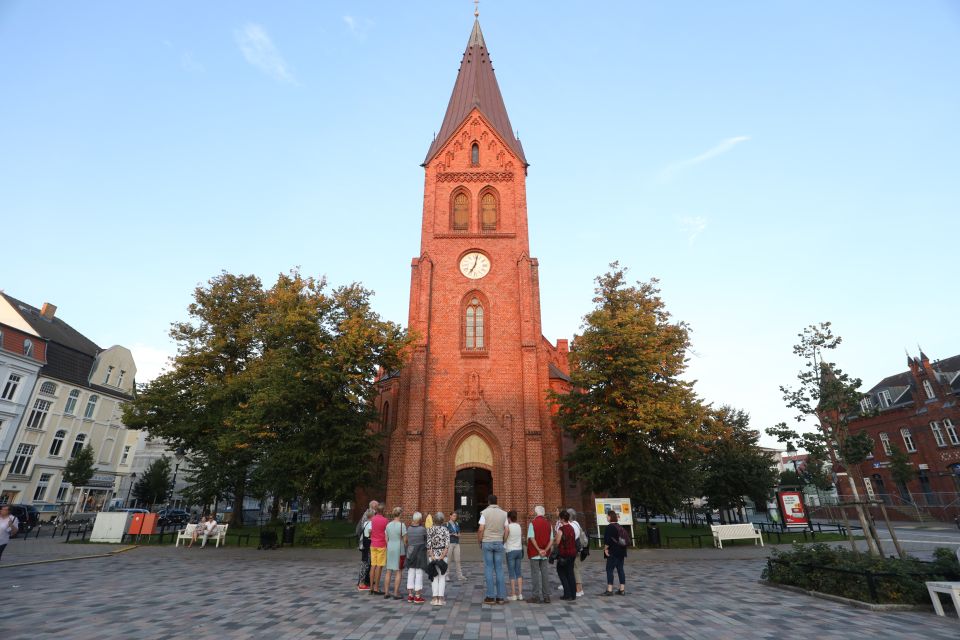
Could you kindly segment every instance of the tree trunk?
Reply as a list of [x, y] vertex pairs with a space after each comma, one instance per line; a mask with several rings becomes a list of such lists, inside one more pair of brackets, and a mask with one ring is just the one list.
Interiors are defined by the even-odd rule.
[[870, 528], [865, 512], [864, 507], [861, 503], [855, 480], [852, 474], [848, 470], [847, 477], [855, 503], [855, 510], [858, 516], [870, 555], [876, 556], [880, 555], [873, 537]]
[[235, 481], [233, 496], [233, 505], [230, 524], [236, 527], [243, 526], [243, 514], [246, 479], [246, 467], [238, 471], [238, 476]]
[[275, 520], [279, 517], [280, 503], [280, 498], [279, 494], [275, 494], [273, 497], [270, 512], [271, 520]]

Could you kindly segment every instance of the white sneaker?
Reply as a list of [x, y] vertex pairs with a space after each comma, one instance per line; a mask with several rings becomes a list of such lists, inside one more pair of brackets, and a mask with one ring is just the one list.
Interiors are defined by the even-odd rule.
[[517, 600], [522, 601], [524, 599], [522, 594], [520, 594], [517, 596]]
[[513, 595], [512, 595], [508, 597], [508, 601], [516, 601], [517, 599], [517, 597]]
[[563, 591], [563, 586], [561, 585], [559, 586], [558, 586], [557, 590], [559, 591]]
[[581, 591], [576, 593], [576, 597], [582, 597], [585, 595], [583, 591]]

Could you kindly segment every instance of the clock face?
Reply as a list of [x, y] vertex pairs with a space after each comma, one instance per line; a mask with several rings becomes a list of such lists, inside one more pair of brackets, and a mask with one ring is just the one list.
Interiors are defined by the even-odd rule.
[[478, 279], [483, 277], [489, 272], [491, 265], [489, 258], [485, 255], [479, 252], [469, 252], [462, 257], [459, 264], [461, 273], [468, 278], [473, 279]]

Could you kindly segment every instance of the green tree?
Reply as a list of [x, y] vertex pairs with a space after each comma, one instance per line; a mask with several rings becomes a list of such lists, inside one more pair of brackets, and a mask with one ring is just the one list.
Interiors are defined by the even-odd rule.
[[134, 486], [132, 492], [137, 500], [149, 505], [165, 502], [172, 488], [171, 479], [171, 463], [170, 458], [163, 456], [151, 462]]
[[780, 473], [779, 480], [779, 485], [783, 487], [800, 487], [804, 484], [801, 480], [800, 474], [793, 470], [788, 469]]
[[916, 468], [910, 461], [908, 454], [895, 445], [891, 443], [891, 453], [889, 457], [890, 466], [889, 469], [892, 477], [897, 484], [906, 489], [909, 497], [909, 491], [908, 484], [915, 479], [918, 473]]
[[69, 460], [65, 466], [63, 476], [64, 481], [70, 483], [73, 487], [78, 487], [87, 485], [95, 472], [94, 459], [94, 452], [92, 446], [88, 444]]
[[558, 422], [577, 444], [568, 458], [572, 474], [594, 491], [629, 496], [649, 511], [669, 512], [681, 507], [683, 500], [696, 493], [697, 458], [710, 438], [704, 432], [706, 411], [693, 392], [692, 383], [680, 379], [686, 368], [686, 356], [689, 345], [689, 328], [684, 322], [673, 322], [659, 294], [656, 279], [630, 287], [625, 280], [626, 270], [613, 263], [609, 272], [597, 278], [595, 308], [584, 318], [583, 332], [573, 343], [570, 355], [572, 389], [568, 394], [551, 394], [558, 409]]
[[[781, 423], [767, 430], [768, 434], [776, 436], [779, 441], [805, 449], [815, 461], [832, 460], [842, 468], [848, 480], [857, 514], [871, 555], [883, 555], [869, 512], [864, 508], [857, 483], [863, 484], [859, 466], [872, 451], [873, 442], [865, 432], [851, 433], [850, 422], [859, 417], [859, 403], [864, 395], [858, 391], [862, 381], [851, 377], [835, 364], [826, 360], [825, 352], [835, 350], [842, 342], [841, 336], [834, 336], [829, 321], [816, 325], [810, 325], [799, 335], [800, 341], [793, 348], [794, 354], [804, 359], [804, 367], [797, 375], [799, 384], [795, 388], [780, 386], [786, 406], [797, 411], [796, 420], [802, 425], [813, 419], [819, 423], [820, 431], [800, 433]], [[851, 546], [856, 550], [855, 543], [851, 535]]]
[[743, 508], [747, 496], [762, 511], [777, 481], [777, 473], [768, 454], [759, 447], [759, 432], [749, 428], [749, 415], [742, 411], [726, 406], [711, 412], [710, 419], [714, 424], [707, 430], [715, 436], [701, 460], [702, 472], [702, 494], [707, 497], [711, 508], [723, 510]]

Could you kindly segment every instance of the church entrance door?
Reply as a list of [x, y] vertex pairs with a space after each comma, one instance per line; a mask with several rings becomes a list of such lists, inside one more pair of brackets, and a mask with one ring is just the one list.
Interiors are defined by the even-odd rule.
[[480, 512], [488, 506], [487, 499], [493, 490], [492, 473], [487, 469], [476, 467], [457, 470], [455, 485], [455, 502], [454, 509], [457, 513], [463, 531], [477, 531]]

